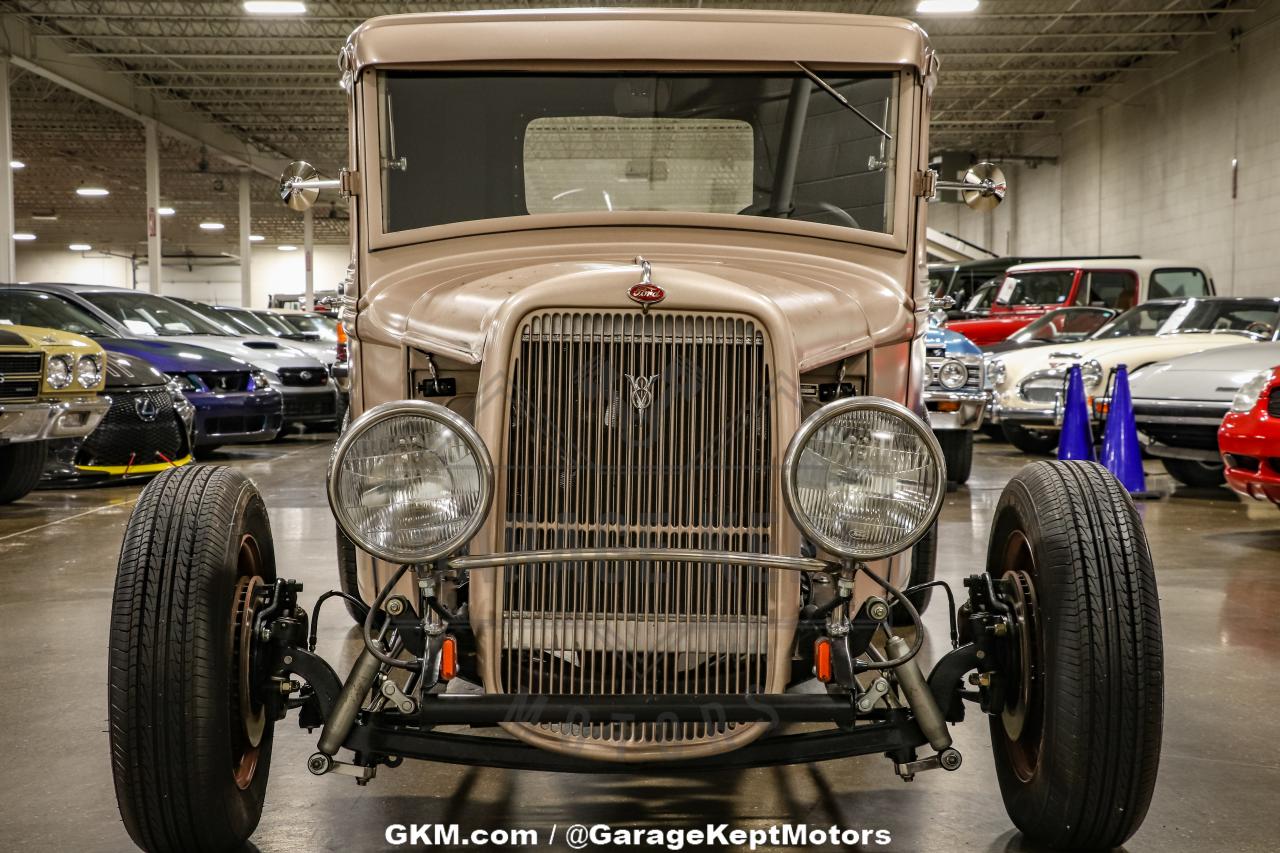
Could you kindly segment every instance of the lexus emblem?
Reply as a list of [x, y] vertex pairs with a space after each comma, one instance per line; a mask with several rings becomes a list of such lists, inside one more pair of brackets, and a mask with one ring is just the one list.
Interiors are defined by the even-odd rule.
[[653, 401], [654, 389], [653, 385], [660, 376], [656, 374], [649, 376], [624, 374], [630, 384], [630, 396], [632, 405], [638, 412], [642, 412], [650, 407]]
[[646, 309], [651, 305], [661, 302], [665, 297], [665, 291], [660, 287], [654, 284], [651, 279], [651, 264], [642, 257], [638, 256], [634, 261], [642, 270], [641, 281], [630, 288], [627, 294], [631, 300], [641, 305], [642, 309]]
[[135, 409], [139, 419], [145, 422], [154, 422], [159, 414], [159, 410], [155, 402], [150, 397], [140, 397], [135, 402]]

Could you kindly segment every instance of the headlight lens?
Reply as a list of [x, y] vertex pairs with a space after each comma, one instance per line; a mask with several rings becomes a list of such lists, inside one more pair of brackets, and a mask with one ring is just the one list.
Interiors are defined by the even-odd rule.
[[263, 370], [254, 370], [251, 375], [253, 383], [253, 390], [260, 390], [270, 388], [271, 384], [269, 377]]
[[1095, 359], [1091, 359], [1081, 364], [1081, 372], [1083, 383], [1088, 387], [1097, 385], [1103, 380], [1103, 369], [1100, 363]]
[[792, 440], [784, 460], [784, 496], [791, 515], [806, 537], [828, 553], [864, 561], [879, 559], [904, 551], [926, 533], [940, 510], [945, 491], [944, 461], [939, 444], [926, 424], [900, 404], [881, 398], [865, 397], [835, 401], [808, 418]]
[[948, 359], [941, 364], [937, 373], [938, 383], [948, 390], [957, 390], [965, 386], [968, 380], [968, 367], [959, 361], [954, 359]]
[[484, 521], [492, 495], [492, 462], [479, 436], [467, 421], [444, 407], [425, 401], [391, 402], [372, 408], [350, 425], [337, 446], [329, 470], [328, 497], [338, 525], [356, 545], [374, 555], [395, 563], [423, 563], [453, 552], [471, 538]]
[[60, 355], [50, 357], [46, 366], [46, 380], [53, 389], [62, 389], [68, 387], [72, 381], [72, 365], [70, 356]]
[[1234, 413], [1244, 413], [1250, 411], [1256, 403], [1261, 393], [1268, 383], [1269, 372], [1264, 370], [1255, 374], [1240, 387], [1233, 399], [1230, 410]]
[[76, 378], [81, 387], [88, 389], [97, 385], [101, 380], [101, 366], [97, 356], [82, 356], [77, 360], [76, 373]]
[[990, 382], [994, 385], [1002, 385], [1007, 377], [1007, 369], [1005, 363], [999, 359], [993, 359], [989, 364], [989, 372]]

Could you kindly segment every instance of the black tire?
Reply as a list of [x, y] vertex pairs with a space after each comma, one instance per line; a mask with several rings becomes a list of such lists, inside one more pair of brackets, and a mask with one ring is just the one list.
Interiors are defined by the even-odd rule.
[[23, 442], [0, 446], [0, 472], [5, 472], [0, 480], [0, 504], [6, 504], [19, 500], [33, 490], [39, 482], [45, 466], [47, 455], [47, 443], [43, 441]]
[[971, 473], [973, 453], [973, 433], [968, 430], [943, 430], [935, 432], [943, 451], [948, 483], [958, 485], [966, 483]]
[[[911, 559], [911, 572], [907, 587], [930, 582], [935, 579], [936, 566], [938, 526], [936, 520], [934, 525], [914, 546]], [[909, 593], [907, 597], [919, 614], [923, 615], [930, 602], [934, 587]], [[891, 612], [891, 621], [894, 626], [910, 626], [912, 623], [909, 615], [900, 603], [894, 603]]]
[[1046, 456], [1054, 454], [1059, 442], [1059, 432], [1055, 431], [1033, 429], [1014, 423], [1005, 422], [1001, 426], [1006, 441], [1025, 453], [1035, 455]]
[[1166, 470], [1174, 479], [1187, 486], [1201, 488], [1214, 488], [1224, 485], [1225, 481], [1224, 467], [1221, 463], [1210, 463], [1197, 460], [1191, 460], [1168, 458], [1162, 458], [1162, 463]]
[[138, 846], [149, 852], [192, 851], [215, 853], [240, 849], [260, 822], [269, 771], [274, 723], [248, 702], [261, 737], [254, 747], [241, 709], [236, 639], [246, 636], [232, 625], [254, 577], [269, 584], [276, 576], [267, 510], [253, 483], [230, 467], [201, 465], [163, 471], [143, 490], [125, 532], [113, 600], [109, 656], [109, 712], [113, 775], [119, 808], [127, 831]]
[[[1010, 588], [1024, 589], [1014, 610], [1031, 615], [1026, 645], [1032, 677], [1020, 666], [1015, 681], [1004, 680], [1011, 700], [1003, 714], [991, 716], [991, 737], [998, 779], [1007, 811], [1016, 826], [1033, 841], [1058, 849], [1108, 849], [1119, 846], [1137, 830], [1147, 813], [1157, 774], [1162, 732], [1163, 700], [1163, 659], [1158, 595], [1146, 537], [1131, 498], [1110, 473], [1093, 462], [1041, 462], [1026, 466], [1007, 485], [996, 508], [986, 570], [995, 578], [1010, 578]], [[1026, 694], [1009, 687], [1026, 684]]]

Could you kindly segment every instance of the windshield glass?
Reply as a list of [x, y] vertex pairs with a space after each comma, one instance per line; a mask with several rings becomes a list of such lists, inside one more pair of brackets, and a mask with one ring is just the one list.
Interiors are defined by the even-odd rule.
[[242, 334], [277, 336], [262, 320], [252, 312], [237, 308], [222, 308], [217, 311], [235, 326], [237, 334]]
[[1181, 305], [1167, 320], [1158, 334], [1204, 332], [1240, 334], [1261, 339], [1268, 339], [1274, 336], [1280, 317], [1280, 303], [1268, 299], [1216, 300], [1200, 300], [1192, 299]]
[[6, 290], [0, 290], [0, 324], [24, 325], [57, 329], [66, 332], [94, 337], [121, 337], [111, 327], [84, 309], [56, 295], [29, 291]]
[[332, 318], [318, 315], [290, 314], [278, 315], [298, 333], [317, 333], [322, 341], [337, 342], [337, 321]]
[[241, 335], [245, 333], [234, 324], [221, 312], [207, 304], [186, 299], [176, 299], [176, 301], [197, 313], [207, 321], [222, 329], [224, 334], [233, 335]]
[[1096, 330], [1117, 312], [1111, 310], [1081, 307], [1058, 309], [1047, 313], [1013, 335], [1010, 339], [1021, 343], [1032, 341], [1080, 341]]
[[978, 288], [973, 297], [964, 307], [965, 313], [981, 313], [989, 311], [996, 295], [998, 282], [992, 281]]
[[283, 320], [278, 315], [266, 312], [253, 312], [253, 316], [264, 324], [270, 334], [277, 337], [294, 336], [299, 334], [292, 326]]
[[1006, 276], [1001, 283], [996, 300], [1000, 304], [1013, 306], [1024, 305], [1047, 305], [1064, 303], [1070, 294], [1076, 274], [1074, 270], [1055, 270], [1053, 271], [1025, 272]]
[[780, 217], [887, 233], [894, 228], [895, 144], [889, 137], [897, 128], [897, 73], [824, 73], [822, 81], [841, 95], [847, 104], [799, 69], [786, 73], [665, 74], [616, 72], [558, 74], [382, 72], [379, 76], [381, 115], [381, 175], [385, 231], [393, 232], [455, 222], [536, 214], [642, 211], [674, 211]]
[[161, 296], [130, 291], [118, 293], [104, 292], [91, 292], [82, 294], [84, 298], [122, 324], [135, 334], [142, 335], [175, 336], [197, 334], [226, 335], [220, 327], [206, 320], [190, 308]]
[[1117, 338], [1131, 336], [1157, 334], [1182, 303], [1176, 302], [1161, 302], [1157, 303], [1146, 303], [1124, 312], [1098, 330], [1090, 339]]

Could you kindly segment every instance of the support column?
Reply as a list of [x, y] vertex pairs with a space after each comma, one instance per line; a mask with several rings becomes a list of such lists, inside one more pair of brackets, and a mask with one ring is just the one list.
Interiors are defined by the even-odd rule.
[[305, 287], [302, 309], [309, 311], [314, 308], [314, 234], [313, 209], [309, 207], [304, 211], [304, 250], [305, 272]]
[[158, 127], [154, 120], [145, 120], [145, 164], [147, 207], [147, 231], [148, 283], [150, 292], [156, 294], [161, 292], [163, 258], [162, 254], [161, 221], [158, 211], [160, 204], [160, 173]]
[[0, 240], [4, 241], [0, 249], [0, 282], [12, 282], [17, 280], [17, 276], [13, 235], [15, 228], [13, 172], [9, 164], [13, 157], [10, 118], [9, 80], [11, 67], [7, 58], [0, 57], [0, 173]]
[[240, 271], [241, 295], [241, 307], [252, 308], [251, 263], [251, 215], [250, 176], [248, 170], [241, 170], [239, 177], [239, 250], [241, 262]]

